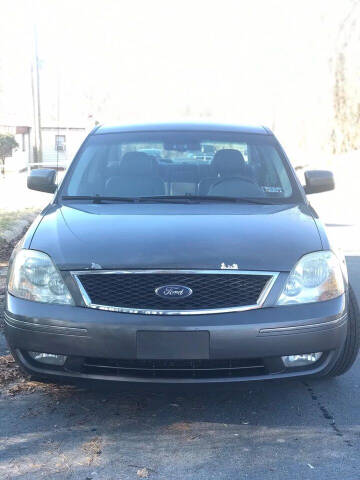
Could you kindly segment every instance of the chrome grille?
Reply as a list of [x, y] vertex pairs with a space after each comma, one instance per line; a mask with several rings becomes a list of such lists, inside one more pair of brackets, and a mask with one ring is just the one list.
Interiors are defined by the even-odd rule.
[[[130, 313], [153, 314], [192, 314], [228, 312], [258, 308], [262, 305], [276, 278], [277, 274], [272, 272], [226, 271], [217, 270], [213, 271], [165, 270], [134, 270], [130, 271], [93, 271], [73, 272], [74, 277], [78, 284], [87, 307]], [[162, 298], [156, 295], [155, 290], [164, 285], [182, 285], [191, 289], [193, 294], [186, 298]]]

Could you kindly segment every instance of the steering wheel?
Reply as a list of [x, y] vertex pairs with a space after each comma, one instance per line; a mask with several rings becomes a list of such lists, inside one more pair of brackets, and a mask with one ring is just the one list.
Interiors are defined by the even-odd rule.
[[243, 183], [246, 182], [250, 188], [250, 192], [248, 193], [255, 193], [260, 196], [263, 196], [263, 193], [256, 183], [250, 179], [245, 177], [237, 176], [235, 177], [231, 177], [219, 179], [219, 180], [212, 184], [209, 190], [209, 194], [212, 190], [219, 188], [221, 186], [223, 186], [224, 190], [226, 189], [226, 185], [229, 184]]

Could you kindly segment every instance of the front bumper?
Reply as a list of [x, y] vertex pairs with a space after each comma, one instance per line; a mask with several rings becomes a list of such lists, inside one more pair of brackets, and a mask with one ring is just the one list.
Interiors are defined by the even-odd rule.
[[[329, 301], [310, 304], [263, 308], [241, 312], [221, 314], [184, 316], [137, 315], [103, 311], [79, 307], [43, 304], [20, 299], [7, 294], [5, 317], [7, 339], [18, 360], [27, 371], [38, 375], [67, 378], [107, 380], [127, 382], [176, 383], [194, 383], [250, 381], [323, 373], [333, 365], [341, 351], [346, 337], [347, 327], [347, 308], [345, 295]], [[82, 365], [83, 359], [116, 359], [136, 361], [138, 357], [138, 331], [161, 332], [191, 332], [207, 331], [209, 336], [209, 352], [206, 360], [218, 360], [239, 359], [248, 363], [253, 359], [261, 359], [265, 368], [248, 373], [235, 369], [230, 375], [228, 370], [219, 371], [215, 376], [200, 376], [174, 377], [170, 370], [161, 376], [141, 374], [141, 369], [133, 370], [134, 374], [124, 370], [84, 369]], [[280, 360], [280, 356], [325, 351], [321, 360], [309, 368], [284, 369]], [[56, 368], [33, 362], [26, 354], [27, 350], [67, 355], [72, 359], [63, 368]], [[180, 355], [178, 359], [188, 358]]]

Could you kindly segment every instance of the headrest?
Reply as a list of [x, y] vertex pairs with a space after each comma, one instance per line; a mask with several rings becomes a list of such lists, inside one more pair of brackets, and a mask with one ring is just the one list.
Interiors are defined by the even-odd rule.
[[242, 154], [239, 150], [233, 149], [222, 149], [217, 151], [213, 158], [211, 165], [213, 170], [219, 175], [231, 175], [236, 174], [243, 175], [247, 173], [247, 167], [244, 158]]
[[155, 162], [157, 161], [152, 157], [143, 152], [138, 152], [129, 152], [125, 153], [123, 157], [120, 165], [119, 172], [123, 175], [156, 175]]

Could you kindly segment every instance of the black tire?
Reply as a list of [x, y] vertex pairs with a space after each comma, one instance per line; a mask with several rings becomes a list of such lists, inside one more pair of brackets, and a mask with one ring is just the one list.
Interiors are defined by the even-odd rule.
[[360, 342], [360, 312], [356, 297], [350, 285], [349, 288], [348, 322], [347, 335], [343, 349], [339, 357], [336, 362], [330, 370], [322, 375], [323, 378], [329, 378], [339, 376], [343, 374], [349, 370], [355, 361], [359, 350]]

